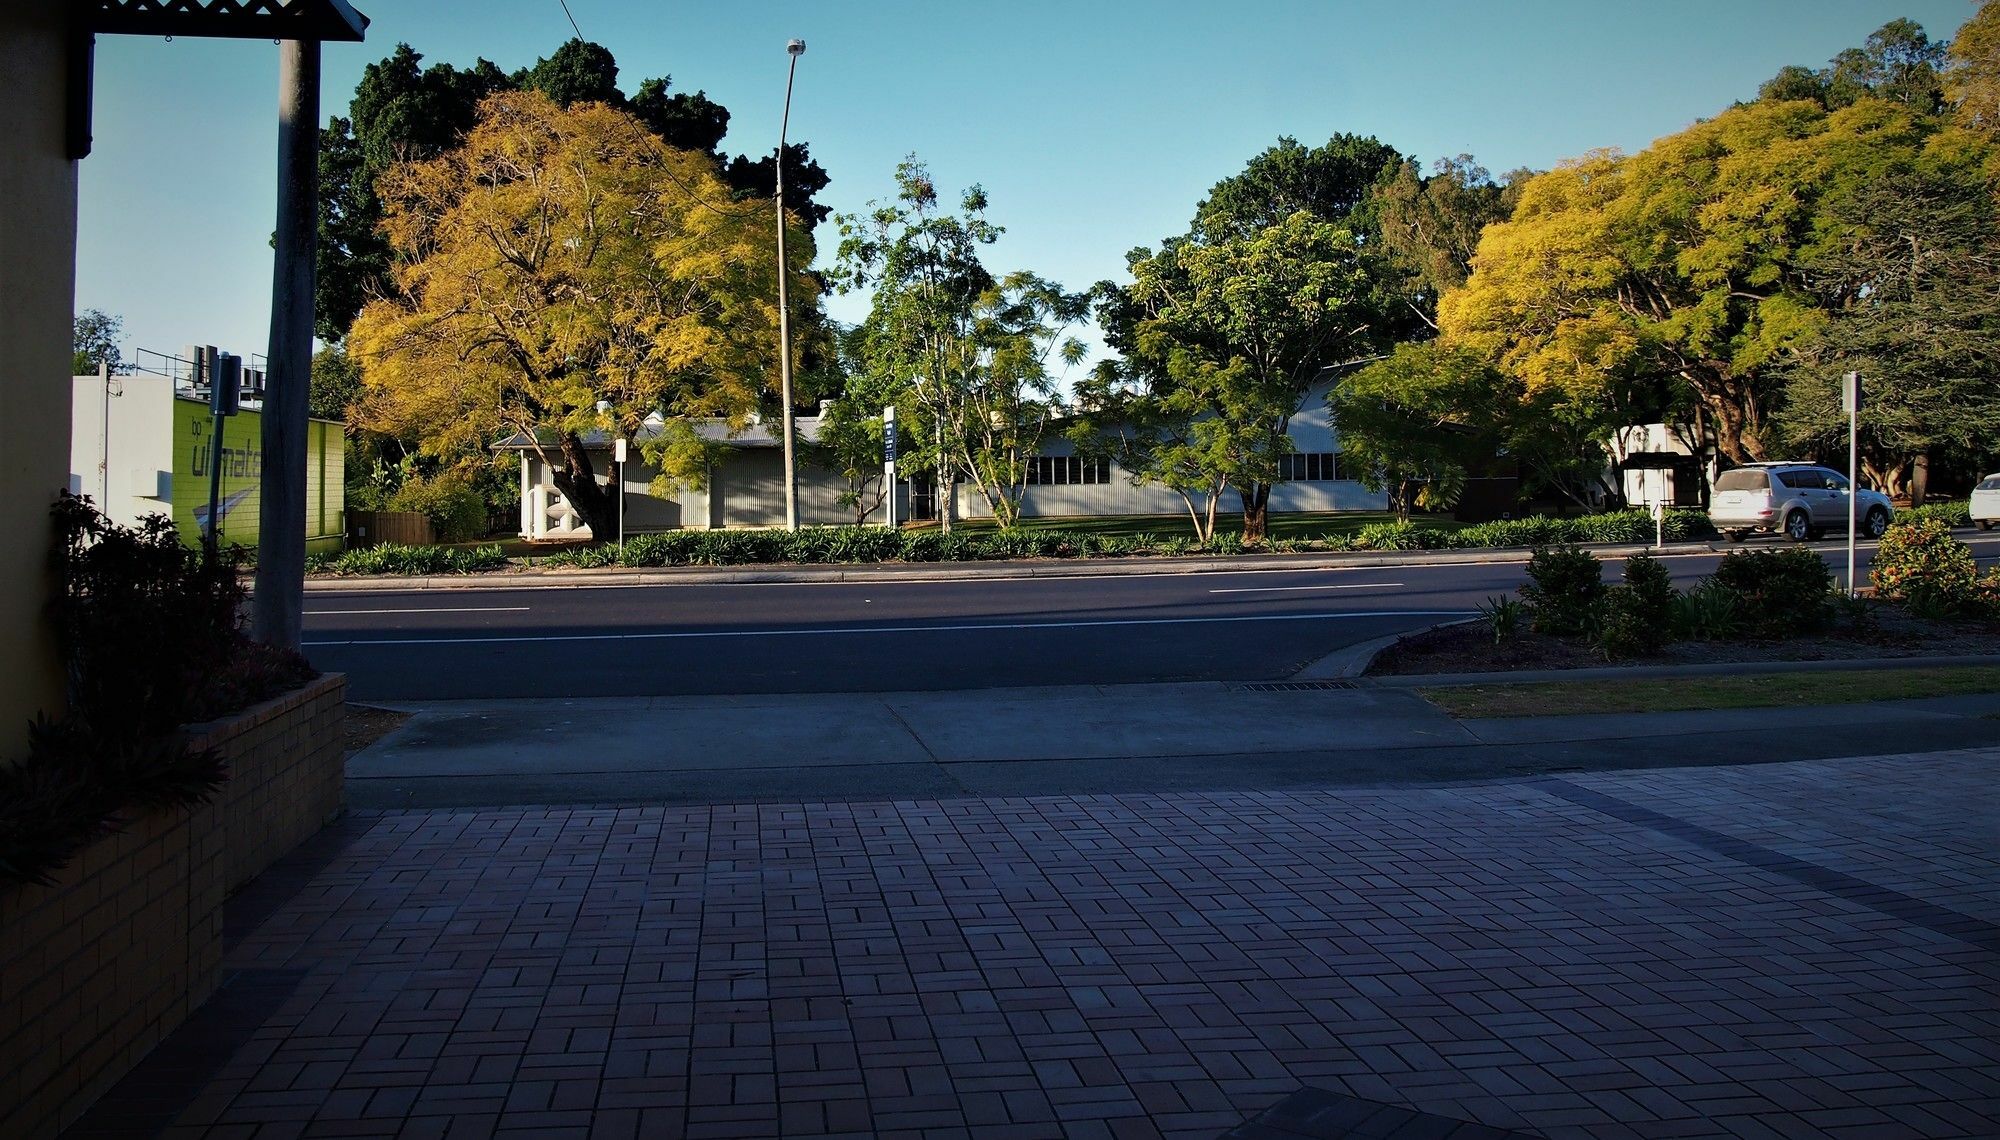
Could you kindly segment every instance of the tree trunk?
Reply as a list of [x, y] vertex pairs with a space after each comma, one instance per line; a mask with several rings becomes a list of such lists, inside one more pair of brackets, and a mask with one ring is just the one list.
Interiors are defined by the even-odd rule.
[[1913, 457], [1910, 481], [1910, 502], [1913, 507], [1922, 506], [1927, 498], [1929, 477], [1930, 457], [1927, 452], [1922, 452]]
[[552, 482], [591, 530], [593, 543], [615, 542], [617, 531], [616, 501], [613, 492], [596, 482], [594, 468], [580, 438], [573, 433], [564, 433], [561, 442], [563, 465], [552, 472]]
[[1417, 484], [1411, 480], [1398, 478], [1392, 481], [1389, 493], [1389, 505], [1399, 523], [1409, 522]]
[[1210, 539], [1212, 532], [1212, 528], [1204, 529], [1202, 516], [1197, 508], [1191, 495], [1184, 490], [1175, 488], [1177, 494], [1181, 497], [1188, 512], [1198, 542], [1205, 545]]
[[1243, 527], [1243, 540], [1246, 545], [1261, 544], [1266, 538], [1268, 529], [1268, 504], [1270, 488], [1269, 484], [1257, 483], [1239, 492], [1242, 501]]

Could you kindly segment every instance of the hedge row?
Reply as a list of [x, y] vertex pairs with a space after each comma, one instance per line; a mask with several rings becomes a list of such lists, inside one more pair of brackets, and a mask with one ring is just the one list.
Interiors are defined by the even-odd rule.
[[[559, 552], [537, 560], [543, 565], [575, 568], [777, 564], [936, 563], [1022, 558], [1060, 558], [1237, 554], [1246, 550], [1239, 534], [1222, 534], [1206, 545], [1180, 535], [1108, 535], [1056, 528], [941, 533], [848, 527], [813, 527], [796, 531], [681, 530], [635, 536], [621, 549], [608, 545]], [[1479, 524], [1452, 531], [1414, 522], [1369, 524], [1351, 534], [1273, 539], [1260, 548], [1274, 553], [1513, 548], [1589, 543], [1651, 544], [1657, 529], [1649, 512], [1632, 510], [1588, 516], [1561, 518], [1537, 516]], [[309, 570], [342, 574], [430, 574], [463, 573], [503, 568], [508, 562], [500, 548], [407, 547], [388, 544], [312, 559]], [[1705, 539], [1717, 536], [1703, 511], [1680, 509], [1667, 511], [1663, 531], [1668, 542]], [[1897, 512], [1897, 523], [1933, 518], [1957, 527], [1968, 524], [1966, 503], [1939, 503]]]
[[[947, 536], [936, 531], [897, 532], [874, 528], [826, 527], [794, 531], [676, 531], [643, 535], [629, 540], [623, 548], [600, 546], [559, 553], [542, 560], [545, 565], [573, 567], [863, 563], [971, 561], [1016, 558], [1068, 558], [1243, 553], [1241, 536], [1226, 533], [1203, 545], [1189, 537], [1146, 534], [1119, 536], [1053, 528], [963, 532]], [[1451, 549], [1530, 546], [1586, 542], [1649, 543], [1655, 535], [1654, 521], [1646, 512], [1630, 511], [1588, 517], [1560, 519], [1537, 517], [1483, 524], [1453, 532], [1413, 523], [1371, 524], [1352, 534], [1307, 539], [1277, 538], [1264, 545], [1271, 552]], [[1673, 511], [1665, 522], [1670, 541], [1713, 536], [1705, 516], [1696, 511]]]
[[506, 568], [510, 562], [499, 545], [487, 545], [478, 547], [410, 546], [389, 543], [370, 547], [349, 549], [338, 554], [317, 554], [307, 557], [307, 572], [347, 575], [425, 575], [469, 573]]
[[1965, 527], [1971, 525], [1969, 500], [1927, 503], [1918, 507], [1897, 509], [1893, 520], [1897, 524], [1911, 524], [1926, 520], [1938, 520], [1950, 527]]

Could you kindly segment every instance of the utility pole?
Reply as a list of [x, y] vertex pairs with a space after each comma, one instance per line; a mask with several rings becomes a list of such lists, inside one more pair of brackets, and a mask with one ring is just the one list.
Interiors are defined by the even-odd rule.
[[259, 515], [259, 544], [252, 605], [252, 629], [259, 641], [296, 650], [301, 640], [305, 555], [306, 442], [314, 312], [321, 45], [317, 40], [285, 40], [280, 46], [278, 165], [278, 189], [271, 324], [267, 355], [270, 375], [261, 415], [262, 463]]
[[1856, 545], [1857, 505], [1859, 484], [1858, 473], [1858, 414], [1861, 402], [1860, 377], [1858, 372], [1849, 372], [1844, 375], [1842, 391], [1843, 408], [1849, 415], [1850, 422], [1849, 445], [1849, 469], [1847, 547], [1847, 584], [1850, 597], [1858, 596]]
[[791, 96], [797, 61], [807, 48], [804, 40], [792, 39], [787, 46], [790, 62], [776, 163], [776, 196], [781, 389], [782, 440], [785, 486], [786, 529], [795, 532], [799, 525], [797, 473], [796, 468], [788, 285], [789, 263], [786, 251], [786, 219], [783, 171]]

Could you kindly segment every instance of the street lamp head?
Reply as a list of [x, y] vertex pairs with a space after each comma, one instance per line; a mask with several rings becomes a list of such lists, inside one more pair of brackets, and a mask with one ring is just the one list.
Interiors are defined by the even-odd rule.
[[789, 54], [795, 57], [804, 54], [806, 50], [806, 44], [804, 39], [790, 39], [787, 46], [787, 50]]

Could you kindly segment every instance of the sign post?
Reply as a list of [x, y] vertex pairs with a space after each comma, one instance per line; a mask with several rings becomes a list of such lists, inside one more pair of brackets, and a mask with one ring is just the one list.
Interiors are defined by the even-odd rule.
[[885, 519], [888, 528], [894, 530], [898, 527], [897, 508], [897, 465], [898, 443], [897, 427], [894, 405], [883, 408], [884, 473], [886, 514]]
[[627, 438], [619, 437], [614, 441], [614, 479], [617, 491], [616, 510], [619, 552], [622, 561], [625, 542], [625, 522], [624, 518], [625, 494], [624, 467], [627, 461], [628, 443]]
[[220, 488], [224, 448], [224, 426], [226, 418], [235, 415], [239, 409], [241, 368], [239, 356], [219, 352], [214, 346], [206, 346], [198, 352], [198, 369], [209, 385], [213, 428], [209, 454], [209, 496], [205, 538], [208, 554], [214, 556], [219, 549]]
[[1858, 478], [1858, 415], [1862, 399], [1859, 373], [1850, 371], [1844, 375], [1842, 389], [1843, 411], [1848, 413], [1850, 421], [1849, 441], [1847, 555], [1847, 584], [1850, 597], [1859, 596], [1856, 567]]

